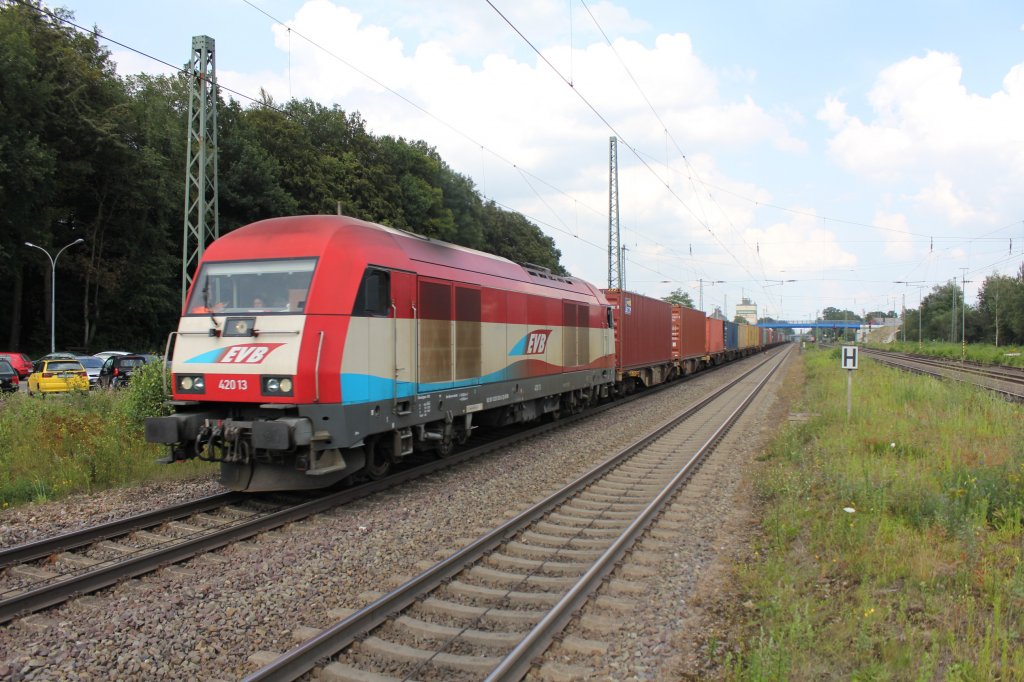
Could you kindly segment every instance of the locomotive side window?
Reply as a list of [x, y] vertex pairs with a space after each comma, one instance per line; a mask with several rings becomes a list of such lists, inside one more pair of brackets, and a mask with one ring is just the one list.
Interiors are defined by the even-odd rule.
[[357, 295], [352, 314], [358, 315], [379, 316], [388, 316], [391, 308], [390, 281], [390, 275], [388, 271], [370, 267], [364, 273]]
[[186, 310], [188, 315], [205, 315], [222, 313], [255, 312], [262, 314], [293, 314], [303, 312], [301, 304], [306, 300], [316, 263], [315, 258], [217, 262], [207, 262], [203, 264], [194, 282]]
[[614, 329], [614, 321], [613, 310], [610, 306], [606, 308], [607, 322], [607, 329]]

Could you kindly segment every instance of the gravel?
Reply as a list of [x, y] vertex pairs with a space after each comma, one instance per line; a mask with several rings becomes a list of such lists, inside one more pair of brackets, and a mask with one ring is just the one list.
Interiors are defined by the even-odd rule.
[[[386, 590], [419, 572], [415, 564], [452, 550], [565, 484], [726, 379], [742, 372], [736, 363], [679, 384], [653, 398], [628, 404], [587, 421], [372, 497], [77, 600], [0, 627], [0, 680], [239, 679], [259, 667], [248, 658], [259, 651], [285, 651], [296, 643], [291, 632], [298, 627], [326, 627], [335, 621], [329, 610], [360, 607], [372, 599], [366, 592]], [[221, 491], [215, 481], [206, 480], [113, 491], [0, 512], [0, 543], [8, 546]], [[623, 631], [627, 636], [598, 667], [610, 678], [650, 678], [674, 648], [664, 618], [685, 605], [685, 594], [693, 588], [693, 570], [679, 568], [705, 565], [714, 557], [714, 545], [705, 543], [679, 549], [683, 559], [669, 578], [669, 585], [651, 594], [659, 608], [641, 610]], [[718, 526], [709, 509], [702, 532], [709, 539]], [[736, 429], [729, 438], [745, 438]]]

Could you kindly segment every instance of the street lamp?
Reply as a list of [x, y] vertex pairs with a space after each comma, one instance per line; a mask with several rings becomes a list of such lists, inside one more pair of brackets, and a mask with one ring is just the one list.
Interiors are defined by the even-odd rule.
[[42, 247], [26, 241], [24, 245], [43, 251], [50, 260], [51, 264], [51, 353], [55, 353], [55, 275], [56, 263], [63, 251], [70, 247], [84, 242], [84, 238], [80, 238], [62, 247], [55, 256], [51, 256], [48, 250]]

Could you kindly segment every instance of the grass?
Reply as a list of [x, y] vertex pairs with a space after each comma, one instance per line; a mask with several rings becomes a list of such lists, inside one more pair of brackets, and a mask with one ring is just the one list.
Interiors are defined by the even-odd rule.
[[848, 424], [846, 414], [846, 375], [839, 367], [838, 350], [805, 352], [807, 384], [802, 404], [794, 409], [818, 415], [808, 422], [785, 427], [766, 456], [767, 468], [756, 484], [764, 506], [762, 546], [752, 561], [737, 568], [738, 600], [754, 602], [754, 615], [739, 614], [743, 644], [723, 660], [727, 676], [734, 679], [955, 680], [1024, 680], [1024, 565], [1022, 559], [1024, 504], [1024, 424], [1019, 407], [973, 389], [883, 368], [867, 360], [854, 375], [854, 411]]
[[867, 344], [880, 349], [959, 360], [965, 350], [965, 359], [985, 364], [1002, 365], [1017, 367], [1024, 367], [1024, 349], [1020, 346], [996, 346], [989, 344], [968, 344], [965, 349], [960, 343], [938, 342], [931, 341], [920, 345], [915, 341], [898, 341], [890, 344]]
[[164, 447], [145, 443], [143, 436], [144, 417], [164, 410], [159, 389], [160, 366], [152, 365], [125, 390], [95, 390], [89, 393], [30, 397], [20, 393], [6, 396], [0, 404], [0, 508], [56, 499], [75, 493], [87, 493], [109, 488], [133, 485], [149, 481], [189, 478], [213, 471], [213, 465], [191, 462], [167, 466], [155, 462], [166, 453]]

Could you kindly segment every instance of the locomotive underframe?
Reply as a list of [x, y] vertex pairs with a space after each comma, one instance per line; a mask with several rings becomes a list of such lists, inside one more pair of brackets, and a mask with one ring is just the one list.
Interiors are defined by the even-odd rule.
[[371, 476], [383, 473], [389, 463], [419, 451], [433, 450], [444, 457], [456, 443], [464, 442], [476, 426], [497, 426], [530, 421], [543, 416], [577, 412], [593, 402], [613, 395], [614, 369], [588, 370], [432, 392], [401, 399], [355, 404], [307, 404], [295, 405], [176, 402], [176, 414], [146, 420], [146, 440], [170, 445], [169, 461], [196, 458], [221, 463], [221, 482], [231, 489], [253, 491], [322, 488], [361, 472]]

